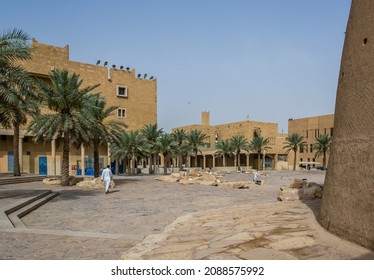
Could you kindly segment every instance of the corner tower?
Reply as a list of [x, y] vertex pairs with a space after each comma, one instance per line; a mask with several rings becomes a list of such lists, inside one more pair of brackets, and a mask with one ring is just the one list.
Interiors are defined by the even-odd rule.
[[374, 138], [374, 0], [352, 0], [351, 9], [347, 27], [341, 63], [340, 75], [338, 85], [336, 101], [333, 143], [332, 145], [328, 170], [326, 176], [319, 221], [326, 229], [339, 236], [374, 250], [374, 152], [373, 148]]

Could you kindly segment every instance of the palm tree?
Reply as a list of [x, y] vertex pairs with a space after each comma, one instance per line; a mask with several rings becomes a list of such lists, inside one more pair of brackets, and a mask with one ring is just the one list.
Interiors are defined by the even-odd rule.
[[106, 102], [105, 98], [99, 94], [90, 94], [88, 100], [89, 104], [87, 105], [91, 108], [95, 124], [94, 126], [90, 127], [89, 132], [91, 135], [90, 142], [84, 144], [89, 145], [91, 141], [93, 143], [94, 157], [94, 177], [99, 177], [100, 170], [99, 163], [99, 144], [106, 144], [112, 142], [127, 125], [114, 121], [107, 121], [105, 120], [119, 107], [115, 106], [111, 106], [106, 108]]
[[29, 43], [29, 36], [21, 30], [14, 29], [0, 36], [0, 125], [6, 128], [13, 128], [14, 132], [13, 143], [14, 159], [13, 176], [21, 176], [19, 156], [19, 138], [20, 126], [25, 124], [27, 120], [27, 115], [32, 115], [38, 113], [38, 107], [36, 102], [37, 98], [34, 93], [35, 89], [33, 81], [26, 71], [15, 63], [16, 61], [30, 59], [32, 49]]
[[283, 143], [286, 144], [283, 148], [287, 150], [286, 151], [287, 155], [290, 151], [293, 151], [294, 153], [294, 163], [293, 170], [296, 170], [296, 161], [297, 151], [299, 147], [301, 149], [307, 145], [306, 141], [304, 141], [304, 137], [298, 134], [299, 133], [294, 133], [289, 135], [288, 135], [285, 140], [287, 141]]
[[181, 149], [182, 145], [186, 139], [187, 137], [187, 132], [183, 129], [176, 129], [172, 134], [174, 141], [176, 141], [178, 145], [177, 153], [178, 157], [178, 165], [180, 170], [182, 170], [183, 158], [183, 154]]
[[149, 160], [149, 172], [150, 174], [154, 173], [152, 167], [153, 162], [154, 164], [154, 168], [156, 164], [154, 162], [158, 152], [155, 148], [155, 145], [159, 136], [163, 133], [163, 129], [158, 129], [158, 125], [156, 124], [146, 124], [141, 130], [141, 132], [147, 140], [150, 147], [149, 152], [150, 153]]
[[69, 185], [69, 151], [72, 144], [79, 148], [82, 142], [87, 143], [90, 138], [89, 129], [95, 125], [95, 122], [92, 113], [92, 109], [88, 107], [89, 102], [88, 94], [99, 85], [81, 87], [83, 80], [80, 80], [78, 75], [74, 73], [70, 75], [67, 70], [54, 70], [49, 75], [52, 85], [46, 83], [41, 81], [41, 93], [43, 96], [43, 104], [48, 108], [50, 112], [38, 116], [30, 123], [29, 128], [35, 135], [34, 140], [37, 141], [41, 139], [48, 142], [59, 137], [63, 137], [62, 177], [61, 185]]
[[223, 166], [226, 167], [226, 156], [231, 157], [235, 155], [234, 148], [231, 144], [231, 141], [227, 140], [222, 140], [218, 142], [217, 142], [216, 146], [217, 150], [214, 154], [215, 157], [223, 157]]
[[322, 135], [321, 135], [315, 139], [316, 141], [314, 144], [315, 156], [318, 157], [321, 155], [323, 155], [323, 169], [327, 168], [326, 167], [326, 155], [330, 148], [333, 137], [325, 134]]
[[111, 158], [117, 161], [117, 162], [121, 161], [124, 165], [124, 170], [126, 170], [128, 158], [129, 158], [129, 155], [127, 147], [128, 145], [128, 134], [126, 131], [122, 131], [114, 141], [110, 142], [109, 146]]
[[167, 174], [168, 161], [170, 156], [176, 152], [178, 148], [178, 144], [174, 141], [172, 134], [164, 133], [160, 135], [156, 144], [158, 148], [162, 154], [164, 158], [164, 174]]
[[[191, 146], [190, 146], [188, 142], [183, 142], [181, 146], [180, 146], [178, 150], [180, 151], [182, 156], [182, 162], [183, 160], [183, 159], [187, 159], [189, 156], [193, 155], [193, 150]], [[187, 160], [186, 162], [186, 167], [190, 167], [191, 166], [187, 166]]]
[[21, 125], [25, 125], [27, 121], [27, 116], [31, 116], [35, 117], [39, 112], [39, 104], [36, 99], [33, 95], [26, 92], [19, 91], [16, 95], [20, 97], [19, 102], [12, 105], [8, 104], [8, 117], [10, 121], [10, 125], [4, 125], [5, 128], [13, 127], [13, 149], [14, 157], [13, 176], [21, 176], [20, 163], [20, 158], [19, 149], [20, 129]]
[[125, 160], [131, 160], [132, 164], [131, 166], [129, 164], [129, 169], [131, 168], [131, 171], [129, 173], [135, 174], [136, 164], [136, 159], [145, 156], [149, 151], [149, 146], [143, 134], [138, 131], [129, 131], [131, 132], [122, 131], [115, 142], [114, 140], [110, 145], [111, 156], [115, 159], [124, 161]]
[[231, 136], [230, 143], [234, 150], [236, 155], [237, 161], [237, 167], [239, 171], [240, 169], [240, 156], [241, 150], [248, 150], [249, 148], [249, 143], [247, 139], [242, 135], [236, 135], [232, 137]]
[[[261, 153], [270, 149], [272, 148], [269, 146], [268, 146], [270, 142], [269, 138], [264, 138], [260, 136], [256, 136], [258, 137], [254, 137], [250, 143], [250, 148], [252, 151], [256, 151], [258, 155], [258, 165], [257, 169], [260, 170], [261, 157]], [[265, 160], [264, 158], [263, 160]]]
[[191, 130], [187, 135], [187, 139], [188, 143], [192, 149], [194, 157], [194, 166], [197, 167], [198, 167], [198, 162], [197, 157], [198, 153], [201, 153], [200, 147], [204, 145], [204, 139], [205, 141], [208, 137], [206, 134], [200, 131], [195, 129], [196, 130]]

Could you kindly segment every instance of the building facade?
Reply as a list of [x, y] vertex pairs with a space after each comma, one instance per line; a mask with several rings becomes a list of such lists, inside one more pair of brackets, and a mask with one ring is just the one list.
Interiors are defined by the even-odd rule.
[[[296, 161], [297, 167], [306, 168], [316, 168], [322, 166], [323, 160], [323, 156], [316, 156], [313, 147], [316, 138], [323, 134], [333, 136], [334, 130], [334, 114], [318, 116], [296, 119], [288, 119], [288, 130], [289, 134], [297, 133], [303, 137], [307, 144], [304, 148], [298, 150], [296, 157]], [[288, 158], [289, 165], [293, 167], [294, 159], [294, 153], [290, 151]], [[328, 163], [329, 153], [327, 153], [327, 158], [326, 162]]]
[[[198, 167], [210, 169], [218, 169], [223, 167], [223, 157], [215, 157], [214, 153], [217, 152], [216, 143], [222, 140], [228, 140], [232, 137], [238, 135], [242, 135], [250, 142], [254, 137], [259, 136], [270, 139], [269, 147], [271, 148], [265, 153], [265, 169], [288, 169], [288, 166], [283, 165], [280, 163], [287, 163], [287, 156], [284, 151], [283, 146], [287, 134], [278, 133], [278, 125], [275, 123], [252, 121], [248, 120], [244, 121], [217, 125], [210, 125], [210, 112], [202, 112], [202, 120], [201, 124], [190, 125], [174, 128], [171, 130], [183, 129], [187, 132], [195, 129], [201, 131], [209, 137], [205, 142], [206, 144], [201, 148], [202, 154], [198, 156]], [[240, 165], [242, 169], [256, 169], [258, 165], [258, 156], [256, 152], [250, 152], [242, 151], [240, 157]], [[233, 167], [237, 165], [235, 157], [226, 158], [226, 167]], [[193, 167], [194, 161], [191, 159], [188, 165]]]
[[[37, 79], [48, 80], [49, 73], [55, 69], [62, 69], [79, 74], [83, 82], [82, 87], [99, 84], [101, 85], [93, 91], [99, 93], [106, 98], [107, 106], [119, 106], [118, 110], [107, 119], [123, 122], [128, 126], [128, 130], [138, 130], [146, 124], [157, 124], [157, 80], [152, 77], [147, 79], [145, 75], [137, 75], [134, 69], [126, 68], [97, 61], [96, 65], [69, 60], [69, 46], [59, 47], [43, 44], [33, 39], [32, 43], [33, 51], [31, 60], [19, 62], [21, 66]], [[21, 172], [26, 173], [53, 175], [61, 175], [62, 146], [55, 141], [48, 143], [34, 143], [31, 134], [27, 134], [27, 125], [20, 130], [20, 156]], [[13, 131], [0, 128], [0, 173], [13, 172]], [[91, 173], [90, 167], [93, 166], [93, 148], [82, 146], [80, 150], [71, 149], [70, 156], [70, 171], [73, 176], [78, 170], [82, 170], [83, 174], [86, 172]], [[100, 151], [100, 163], [103, 167], [111, 162], [107, 146], [101, 146]]]

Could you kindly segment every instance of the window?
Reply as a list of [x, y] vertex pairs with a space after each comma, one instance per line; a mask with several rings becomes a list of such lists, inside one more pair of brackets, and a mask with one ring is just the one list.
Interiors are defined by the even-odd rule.
[[333, 128], [330, 128], [330, 136], [333, 136]]
[[[314, 152], [313, 151], [313, 144], [310, 144], [310, 153]], [[309, 161], [309, 160], [308, 159], [308, 161]]]
[[127, 88], [126, 86], [118, 85], [116, 87], [116, 92], [118, 97], [127, 97]]
[[300, 153], [303, 153], [304, 151], [304, 146], [300, 145], [299, 147], [300, 149]]
[[117, 111], [117, 116], [120, 118], [126, 118], [126, 109], [119, 108]]

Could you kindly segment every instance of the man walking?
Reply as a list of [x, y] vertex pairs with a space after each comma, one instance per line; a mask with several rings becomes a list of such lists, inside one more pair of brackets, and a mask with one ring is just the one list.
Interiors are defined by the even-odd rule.
[[110, 167], [108, 164], [107, 167], [103, 170], [101, 178], [101, 180], [105, 182], [105, 193], [106, 195], [109, 191], [110, 183], [113, 179], [113, 175], [110, 169]]

